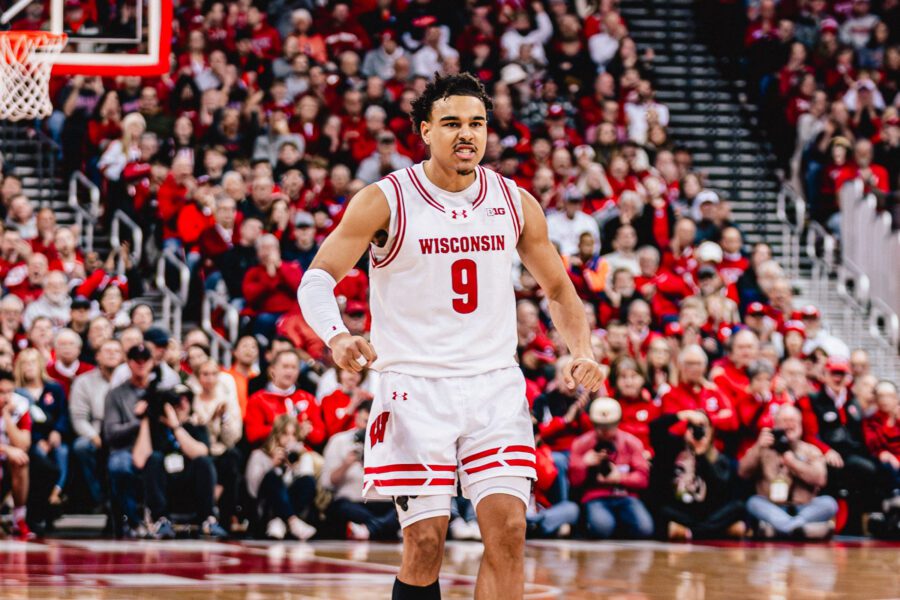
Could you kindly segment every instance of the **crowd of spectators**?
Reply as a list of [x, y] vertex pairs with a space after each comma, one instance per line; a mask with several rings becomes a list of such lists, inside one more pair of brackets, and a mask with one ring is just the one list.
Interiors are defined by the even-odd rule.
[[[753, 97], [760, 101], [760, 118], [767, 128], [782, 166], [804, 189], [811, 211], [811, 216], [837, 233], [839, 228], [837, 194], [845, 182], [860, 180], [866, 192], [875, 194], [880, 208], [893, 212], [895, 227], [900, 227], [897, 198], [900, 185], [900, 53], [900, 7], [895, 0], [855, 0], [837, 3], [825, 0], [799, 0], [795, 2], [764, 0], [748, 3], [741, 54]], [[734, 28], [728, 32], [735, 37], [741, 33]]]
[[[146, 255], [169, 250], [188, 264], [192, 274], [190, 321], [204, 294], [216, 294], [241, 312], [241, 331], [226, 367], [212, 358], [209, 333], [192, 328], [179, 339], [157, 325], [152, 307], [140, 301], [148, 264], [134, 264], [127, 243], [105, 256], [78, 248], [79, 231], [56, 224], [52, 210], [35, 210], [11, 174], [2, 181], [0, 340], [0, 461], [3, 490], [11, 490], [13, 529], [24, 538], [51, 527], [59, 512], [88, 509], [109, 513], [112, 535], [169, 538], [185, 523], [214, 538], [244, 531], [261, 537], [395, 539], [399, 526], [392, 502], [362, 502], [362, 442], [377, 372], [341, 373], [300, 314], [295, 295], [301, 277], [356, 190], [428, 156], [409, 119], [410, 104], [432, 75], [469, 71], [482, 80], [494, 97], [484, 162], [532, 193], [546, 210], [550, 235], [585, 307], [597, 359], [611, 368], [606, 387], [598, 398], [567, 388], [560, 374], [567, 357], [534, 279], [520, 266], [515, 271], [518, 354], [534, 419], [538, 477], [528, 515], [533, 534], [695, 539], [743, 535], [824, 537], [835, 529], [860, 530], [860, 516], [900, 491], [900, 431], [896, 386], [873, 378], [864, 351], [853, 352], [826, 331], [815, 306], [794, 306], [791, 284], [765, 244], [746, 248], [726, 197], [706, 187], [688, 152], [668, 139], [668, 109], [653, 98], [653, 52], [636, 47], [614, 1], [474, 2], [452, 7], [440, 2], [240, 2], [176, 2], [173, 69], [160, 78], [78, 76], [54, 81], [55, 114], [43, 123], [62, 145], [65, 169], [82, 169], [102, 187], [105, 216], [122, 209], [145, 228]], [[366, 335], [369, 324], [367, 263], [364, 259], [335, 289], [346, 325], [352, 334]], [[464, 539], [479, 537], [471, 505], [460, 497], [454, 504], [451, 535]], [[84, 10], [81, 2], [70, 0], [66, 10]]]

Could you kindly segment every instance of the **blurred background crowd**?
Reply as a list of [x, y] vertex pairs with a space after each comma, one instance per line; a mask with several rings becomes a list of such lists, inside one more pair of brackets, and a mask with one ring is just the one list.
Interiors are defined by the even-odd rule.
[[[82, 250], [79, 230], [57, 224], [52, 210], [36, 208], [9, 173], [1, 182], [0, 337], [0, 474], [13, 534], [52, 533], [54, 520], [66, 512], [108, 513], [111, 536], [169, 538], [186, 529], [208, 536], [396, 538], [399, 527], [391, 501], [362, 503], [362, 441], [377, 372], [341, 373], [299, 312], [295, 293], [304, 272], [357, 190], [428, 156], [409, 119], [410, 104], [434, 73], [472, 72], [494, 95], [484, 165], [514, 180], [542, 203], [554, 241], [591, 322], [596, 358], [611, 367], [606, 387], [597, 398], [566, 387], [559, 374], [568, 358], [532, 276], [519, 266], [513, 274], [517, 293], [518, 353], [533, 415], [539, 475], [529, 516], [532, 535], [688, 539], [754, 536], [821, 539], [835, 532], [889, 534], [900, 483], [900, 431], [896, 384], [874, 378], [867, 356], [829, 333], [816, 306], [795, 303], [790, 282], [764, 242], [748, 248], [723, 193], [707, 188], [688, 151], [668, 132], [669, 110], [654, 96], [654, 52], [635, 45], [614, 0], [464, 2], [177, 1], [171, 72], [162, 77], [55, 77], [51, 90], [56, 110], [42, 125], [61, 146], [64, 170], [82, 170], [101, 187], [104, 215], [121, 209], [139, 224], [150, 251], [175, 253], [191, 270], [186, 323], [200, 322], [203, 297], [214, 294], [241, 316], [232, 355], [213, 359], [211, 332], [188, 326], [182, 336], [159, 326], [158, 308], [141, 300], [150, 271], [125, 242], [106, 256]], [[796, 3], [763, 1], [750, 6], [745, 46], [731, 48], [757, 74], [758, 94], [773, 108], [785, 165], [792, 163], [824, 221], [832, 215], [835, 180], [861, 178], [890, 201], [897, 182], [896, 75], [900, 60], [891, 31], [863, 0], [833, 6], [823, 0]], [[365, 335], [369, 326], [367, 261], [366, 257], [334, 290], [350, 332]], [[102, 18], [128, 27], [135, 15], [99, 0], [66, 0], [66, 25], [72, 32]], [[455, 504], [450, 533], [459, 540], [479, 537], [471, 506], [461, 497]], [[34, 3], [14, 28], [40, 28], [47, 22], [41, 3]], [[884, 1], [885, 14], [896, 14], [896, 0]]]

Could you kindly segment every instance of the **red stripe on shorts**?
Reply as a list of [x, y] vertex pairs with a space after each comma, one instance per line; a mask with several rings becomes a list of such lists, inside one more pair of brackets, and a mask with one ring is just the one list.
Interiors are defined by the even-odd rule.
[[496, 461], [465, 469], [466, 474], [471, 475], [489, 469], [507, 466], [514, 467], [535, 467], [535, 461], [524, 459], [501, 459], [501, 461]]
[[434, 479], [430, 480], [422, 479], [402, 479], [374, 480], [372, 483], [376, 486], [384, 487], [391, 486], [451, 486], [455, 485], [455, 480], [451, 478], [452, 479]]
[[509, 446], [504, 449], [504, 453], [517, 452], [528, 453], [534, 455], [535, 451], [533, 447], [521, 445], [517, 445], [515, 446]]
[[413, 464], [392, 464], [373, 467], [368, 467], [364, 469], [364, 474], [377, 474], [401, 471], [430, 471], [451, 472], [456, 470], [456, 465], [435, 465]]
[[465, 465], [470, 462], [495, 454], [499, 453], [502, 449], [500, 447], [482, 451], [465, 458], [461, 459], [461, 464]]
[[531, 460], [523, 459], [505, 459], [504, 462], [510, 466], [535, 467], [535, 461]]
[[501, 453], [520, 452], [524, 453], [535, 454], [535, 450], [531, 447], [522, 445], [514, 445], [512, 446], [496, 448], [482, 451], [462, 459], [460, 463], [464, 465], [470, 462], [496, 454]]
[[496, 461], [494, 462], [488, 463], [476, 467], [472, 467], [464, 470], [469, 475], [476, 473], [489, 469], [506, 466], [504, 464]]

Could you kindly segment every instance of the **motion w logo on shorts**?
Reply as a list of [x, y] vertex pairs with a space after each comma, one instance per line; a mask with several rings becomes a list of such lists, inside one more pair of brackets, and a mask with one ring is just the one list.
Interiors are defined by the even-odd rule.
[[381, 412], [373, 421], [369, 433], [371, 447], [373, 448], [376, 444], [384, 442], [384, 438], [386, 431], [386, 426], [391, 412]]
[[392, 392], [392, 400], [396, 400], [401, 399], [405, 402], [408, 398], [408, 396], [407, 392], [399, 392], [396, 391]]

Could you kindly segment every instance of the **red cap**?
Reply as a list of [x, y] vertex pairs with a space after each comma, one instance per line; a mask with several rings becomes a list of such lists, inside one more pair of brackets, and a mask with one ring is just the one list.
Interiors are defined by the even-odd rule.
[[748, 305], [746, 312], [746, 315], [751, 316], [762, 316], [766, 315], [767, 311], [766, 307], [763, 303], [759, 302], [753, 302]]
[[801, 319], [806, 318], [813, 318], [817, 319], [820, 318], [820, 313], [818, 309], [814, 305], [808, 304], [810, 305], [806, 305], [800, 309]]
[[380, 36], [382, 40], [389, 39], [397, 40], [398, 38], [397, 32], [392, 29], [386, 29], [381, 32]]
[[432, 15], [423, 15], [412, 20], [412, 25], [416, 27], [425, 28], [433, 25], [437, 25], [438, 21], [436, 17]]
[[368, 313], [368, 305], [366, 302], [357, 300], [351, 300], [347, 302], [345, 309], [345, 313], [350, 314]]
[[849, 374], [851, 372], [849, 363], [846, 358], [838, 357], [829, 357], [825, 364], [825, 370], [828, 372], [841, 372]]
[[473, 45], [483, 44], [490, 45], [493, 43], [491, 37], [486, 35], [482, 33], [478, 33], [474, 38]]
[[539, 360], [548, 363], [553, 363], [556, 359], [556, 351], [552, 342], [546, 337], [542, 335], [538, 335], [526, 346], [525, 351], [535, 353]]
[[784, 323], [784, 335], [791, 331], [797, 332], [802, 335], [805, 340], [806, 335], [805, 326], [802, 321], [798, 320], [790, 320]]
[[664, 337], [677, 337], [683, 335], [684, 331], [680, 323], [676, 321], [666, 324], [664, 331]]
[[891, 117], [885, 120], [885, 122], [887, 126], [896, 126], [900, 125], [900, 118], [896, 117]]
[[554, 104], [549, 107], [548, 112], [548, 118], [561, 118], [565, 116], [565, 112], [563, 108], [558, 104]]
[[821, 22], [820, 26], [820, 30], [822, 33], [829, 32], [835, 34], [838, 32], [839, 28], [838, 24], [836, 20], [831, 18], [826, 18]]

